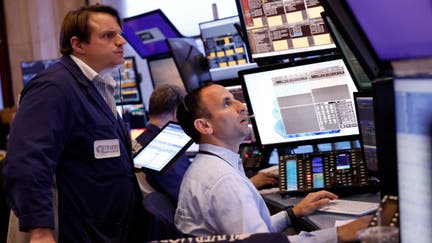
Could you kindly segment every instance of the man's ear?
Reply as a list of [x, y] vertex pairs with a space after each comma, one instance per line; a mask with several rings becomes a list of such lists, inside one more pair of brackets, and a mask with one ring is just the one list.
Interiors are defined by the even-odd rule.
[[81, 54], [81, 55], [85, 54], [85, 50], [84, 49], [81, 41], [78, 37], [74, 36], [71, 39], [71, 46], [74, 53]]
[[198, 118], [200, 119], [196, 119], [194, 122], [195, 129], [201, 133], [201, 134], [205, 134], [208, 135], [213, 133], [213, 129], [211, 125], [207, 120], [203, 118]]

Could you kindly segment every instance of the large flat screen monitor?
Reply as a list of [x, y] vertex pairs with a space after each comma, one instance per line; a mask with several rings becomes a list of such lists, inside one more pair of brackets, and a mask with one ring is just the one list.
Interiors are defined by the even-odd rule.
[[203, 53], [199, 50], [196, 44], [196, 40], [193, 38], [169, 38], [168, 41], [171, 51], [173, 57], [175, 61], [177, 68], [182, 79], [185, 87], [188, 92], [192, 91], [192, 90], [201, 86], [210, 80], [209, 68]]
[[135, 59], [133, 56], [123, 58], [126, 59], [125, 60], [122, 66], [118, 69], [113, 70], [112, 76], [116, 82], [118, 88], [115, 93], [115, 99], [116, 105], [135, 104], [141, 104], [142, 102], [141, 92], [139, 82], [140, 84], [140, 76], [137, 71]]
[[324, 52], [329, 52], [335, 48], [335, 46], [320, 14], [324, 10], [318, 1], [299, 0], [293, 1], [266, 1], [244, 0], [236, 0], [237, 5], [243, 29], [246, 34], [248, 48], [252, 61], [269, 60], [280, 60], [286, 57], [308, 56]]
[[157, 9], [140, 15], [123, 19], [123, 36], [138, 54], [143, 58], [151, 58], [160, 56], [170, 52], [170, 49], [167, 42], [167, 38], [175, 38], [182, 37], [181, 33], [176, 28], [161, 10]]
[[339, 32], [347, 43], [370, 79], [380, 77], [392, 76], [390, 63], [380, 60], [371, 45], [369, 41], [353, 16], [345, 2], [345, 0], [319, 0], [328, 16], [329, 16]]
[[428, 23], [432, 23], [432, 4], [430, 0], [403, 1], [383, 0], [377, 0], [372, 3], [366, 1], [350, 0], [344, 0], [349, 6], [357, 21], [366, 35], [376, 53], [381, 60], [391, 60], [427, 57], [432, 56], [432, 31], [429, 31]]
[[424, 78], [394, 78], [394, 85], [396, 105], [397, 166], [399, 197], [400, 226], [401, 242], [429, 242], [432, 238], [432, 127], [432, 110], [429, 108], [432, 103], [432, 77]]
[[61, 59], [45, 59], [47, 60], [42, 60], [24, 61], [20, 63], [21, 67], [23, 82], [24, 87], [36, 74], [43, 70], [47, 69], [47, 68], [55, 63], [56, 63]]
[[239, 72], [246, 96], [249, 112], [256, 116], [252, 121], [256, 131], [257, 139], [262, 145], [295, 144], [311, 144], [329, 140], [334, 141], [338, 139], [358, 138], [359, 133], [352, 94], [358, 90], [342, 58], [335, 56], [317, 58], [274, 66], [268, 66]]

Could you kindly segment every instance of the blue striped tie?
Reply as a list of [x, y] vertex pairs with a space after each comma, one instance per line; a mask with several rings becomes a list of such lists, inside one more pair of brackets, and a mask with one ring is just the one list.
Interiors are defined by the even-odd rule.
[[96, 75], [93, 80], [93, 82], [95, 86], [106, 102], [113, 113], [115, 118], [117, 119], [117, 110], [114, 98], [114, 87], [111, 86], [107, 84], [101, 76], [97, 75]]

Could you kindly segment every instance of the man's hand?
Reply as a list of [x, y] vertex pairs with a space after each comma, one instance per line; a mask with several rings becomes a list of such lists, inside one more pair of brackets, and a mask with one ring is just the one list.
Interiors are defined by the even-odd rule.
[[371, 220], [373, 216], [374, 215], [367, 215], [356, 219], [356, 220], [342, 226], [337, 227], [337, 234], [339, 242], [353, 242], [358, 241], [357, 233], [358, 231], [366, 228]]
[[300, 217], [308, 215], [314, 212], [320, 207], [324, 206], [330, 202], [330, 200], [336, 199], [339, 197], [338, 196], [334, 194], [324, 190], [321, 191], [309, 193], [301, 202], [296, 205], [293, 209], [294, 214], [298, 217]]
[[53, 234], [53, 230], [48, 228], [36, 228], [30, 230], [30, 243], [55, 243], [54, 237]]
[[265, 186], [277, 186], [278, 184], [278, 176], [274, 174], [265, 172], [260, 172], [250, 178], [251, 181], [257, 189], [259, 189]]

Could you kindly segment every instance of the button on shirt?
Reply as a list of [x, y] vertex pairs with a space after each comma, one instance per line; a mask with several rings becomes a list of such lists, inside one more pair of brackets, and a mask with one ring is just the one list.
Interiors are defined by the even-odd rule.
[[[207, 144], [200, 144], [199, 149], [207, 153], [198, 153], [184, 176], [181, 186], [175, 217], [175, 226], [184, 233], [197, 236], [223, 234], [257, 233], [264, 232], [281, 232], [289, 226], [289, 222], [285, 212], [280, 212], [271, 216], [263, 199], [255, 187], [246, 176], [242, 167], [239, 163], [239, 154], [218, 146]], [[304, 233], [289, 239], [295, 241], [299, 238], [312, 240], [319, 236], [320, 240], [325, 239], [336, 242], [336, 232], [335, 227], [322, 232]]]

